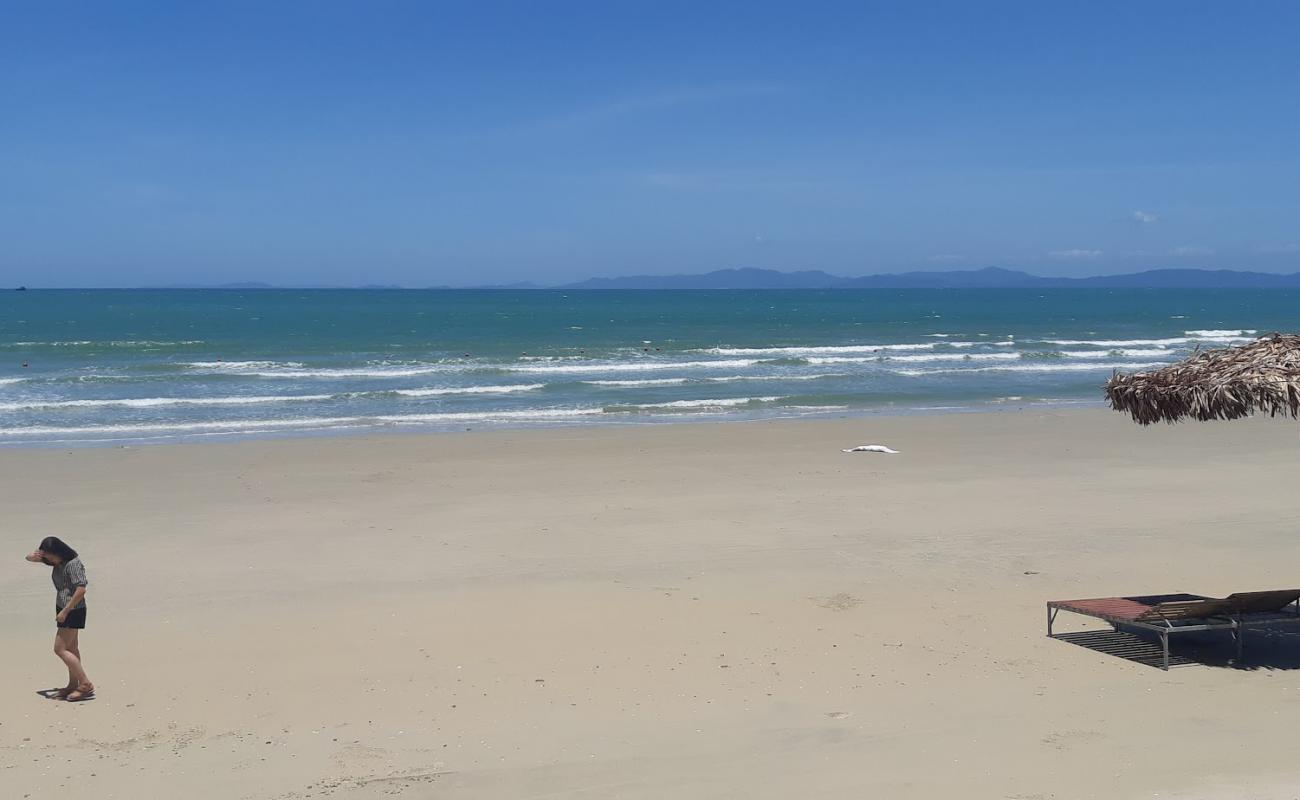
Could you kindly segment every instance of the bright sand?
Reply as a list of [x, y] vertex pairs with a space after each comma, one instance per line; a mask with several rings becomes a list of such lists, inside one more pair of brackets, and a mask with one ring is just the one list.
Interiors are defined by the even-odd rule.
[[[0, 794], [7, 798], [629, 798], [965, 798], [1292, 797], [1300, 775], [1295, 756], [1300, 671], [1196, 666], [1165, 672], [1044, 637], [1045, 600], [1161, 591], [1222, 592], [1300, 585], [1300, 434], [1294, 424], [1264, 420], [1142, 429], [1112, 412], [1031, 410], [1017, 413], [292, 440], [112, 449], [0, 451], [5, 526], [0, 531]], [[21, 559], [45, 533], [59, 533], [82, 550], [92, 582], [83, 651], [100, 696], [82, 705], [43, 700], [35, 690], [62, 684], [63, 670], [51, 653], [53, 592], [47, 571]], [[843, 454], [840, 448], [878, 441], [903, 454]]]

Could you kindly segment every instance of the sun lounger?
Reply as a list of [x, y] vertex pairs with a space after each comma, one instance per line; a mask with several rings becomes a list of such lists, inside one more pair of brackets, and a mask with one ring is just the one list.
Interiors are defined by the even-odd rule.
[[1293, 590], [1289, 589], [1238, 593], [1229, 595], [1226, 601], [1233, 604], [1234, 610], [1239, 614], [1278, 613], [1293, 604], [1297, 605], [1295, 613], [1300, 614], [1300, 590]]
[[[1239, 659], [1243, 649], [1243, 632], [1252, 623], [1291, 621], [1300, 622], [1300, 589], [1236, 593], [1222, 599], [1189, 594], [1174, 594], [1053, 601], [1047, 603], [1048, 636], [1053, 638], [1053, 624], [1058, 613], [1064, 611], [1107, 621], [1118, 631], [1121, 627], [1138, 629], [1155, 633], [1161, 640], [1164, 670], [1169, 670], [1169, 637], [1177, 634], [1226, 629], [1233, 636]], [[1282, 612], [1292, 606], [1291, 612], [1282, 617]]]

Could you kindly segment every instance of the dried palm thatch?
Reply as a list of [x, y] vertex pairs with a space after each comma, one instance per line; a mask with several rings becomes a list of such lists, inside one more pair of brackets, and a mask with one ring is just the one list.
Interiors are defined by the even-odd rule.
[[1129, 374], [1115, 373], [1105, 386], [1105, 394], [1113, 409], [1130, 413], [1136, 422], [1144, 425], [1162, 421], [1173, 423], [1188, 418], [1204, 421], [1237, 419], [1257, 412], [1295, 417], [1300, 415], [1300, 335], [1274, 333], [1244, 345], [1196, 352], [1183, 361], [1152, 372]]

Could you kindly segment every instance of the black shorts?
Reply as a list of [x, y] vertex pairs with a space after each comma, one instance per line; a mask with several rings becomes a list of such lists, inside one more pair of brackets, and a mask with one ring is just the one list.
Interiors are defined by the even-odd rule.
[[57, 624], [57, 627], [63, 629], [84, 629], [86, 625], [87, 610], [85, 606], [69, 611], [65, 620], [62, 624]]

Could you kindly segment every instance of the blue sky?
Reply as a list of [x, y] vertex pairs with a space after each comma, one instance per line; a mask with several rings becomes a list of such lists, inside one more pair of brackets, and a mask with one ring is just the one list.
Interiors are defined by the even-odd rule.
[[845, 275], [997, 265], [1049, 275], [1087, 275], [1169, 266], [1300, 272], [1300, 2], [959, 2], [573, 2], [33, 3], [3, 2], [0, 66], [0, 283], [51, 286], [120, 286], [184, 282], [468, 284], [752, 267], [825, 270]]

